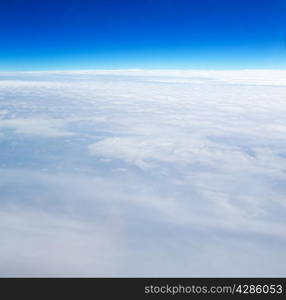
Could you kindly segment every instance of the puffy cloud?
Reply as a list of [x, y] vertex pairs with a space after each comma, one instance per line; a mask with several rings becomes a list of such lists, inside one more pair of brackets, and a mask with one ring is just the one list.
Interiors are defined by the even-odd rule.
[[0, 249], [1, 275], [14, 275], [147, 276], [285, 276], [281, 261], [285, 259], [286, 247], [285, 197], [286, 143], [285, 71], [263, 70], [223, 71], [153, 70], [131, 70], [99, 71], [72, 71], [5, 73], [0, 74], [0, 120], [1, 174], [0, 231], [5, 240]]

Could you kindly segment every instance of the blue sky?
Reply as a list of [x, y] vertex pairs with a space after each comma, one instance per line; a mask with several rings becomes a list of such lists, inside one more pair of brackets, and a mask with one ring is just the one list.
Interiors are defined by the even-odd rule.
[[286, 69], [286, 0], [179, 0], [61, 0], [55, 1], [11, 0], [1, 2], [0, 13], [0, 71], [67, 69], [89, 69], [158, 68], [199, 69], [238, 69], [253, 68]]

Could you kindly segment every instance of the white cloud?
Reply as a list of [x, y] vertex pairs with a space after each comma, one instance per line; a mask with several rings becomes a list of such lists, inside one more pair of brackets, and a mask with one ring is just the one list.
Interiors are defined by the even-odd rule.
[[16, 133], [21, 134], [34, 136], [51, 137], [56, 137], [69, 136], [74, 135], [74, 133], [68, 132], [61, 128], [63, 124], [62, 121], [43, 119], [9, 119], [5, 120], [0, 120], [0, 128], [9, 128], [14, 129]]
[[[285, 276], [285, 270], [280, 266], [286, 252], [285, 194], [286, 146], [285, 98], [286, 71], [260, 70], [226, 71], [140, 70], [97, 71], [0, 73], [1, 118], [0, 123], [1, 142], [0, 231], [6, 242], [0, 248], [0, 275], [35, 274], [71, 274], [101, 276], [207, 276]], [[18, 134], [13, 135], [7, 128]]]

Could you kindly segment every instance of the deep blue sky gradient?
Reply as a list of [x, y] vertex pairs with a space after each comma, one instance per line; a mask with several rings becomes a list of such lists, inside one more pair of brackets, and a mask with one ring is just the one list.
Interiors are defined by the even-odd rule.
[[286, 69], [286, 0], [131, 0], [48, 0], [44, 1], [24, 0], [7, 0], [0, 3], [0, 71], [27, 70], [80, 69], [163, 68], [194, 69], [234, 69], [257, 68]]

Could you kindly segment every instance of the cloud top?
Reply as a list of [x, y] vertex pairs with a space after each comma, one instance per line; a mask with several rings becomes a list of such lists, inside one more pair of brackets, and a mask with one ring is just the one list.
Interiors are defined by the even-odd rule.
[[6, 241], [0, 245], [0, 275], [53, 276], [266, 276], [286, 276], [281, 261], [285, 260], [286, 246], [285, 198], [286, 142], [285, 101], [286, 71], [269, 70], [219, 71], [182, 70], [126, 70], [98, 71], [71, 71], [0, 73], [0, 176], [0, 233]]

